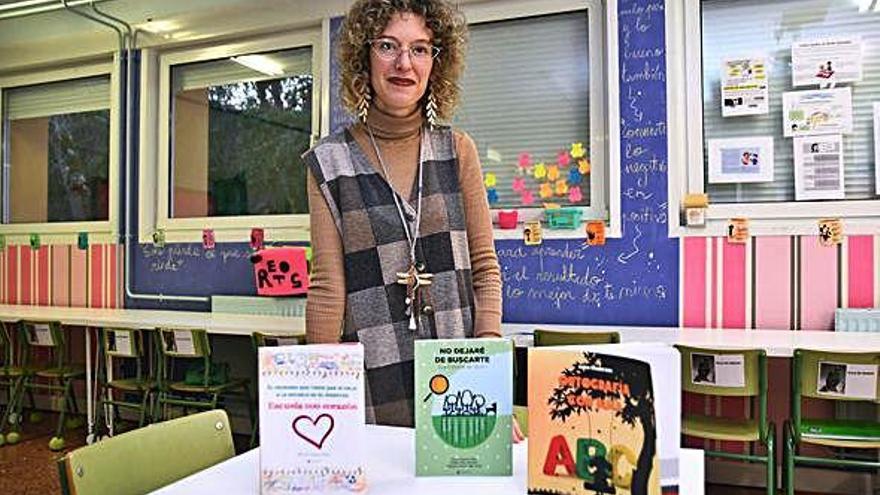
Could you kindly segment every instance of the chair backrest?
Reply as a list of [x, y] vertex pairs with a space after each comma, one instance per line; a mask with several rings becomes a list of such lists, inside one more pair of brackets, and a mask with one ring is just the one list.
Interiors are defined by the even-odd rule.
[[134, 329], [105, 328], [100, 331], [101, 344], [103, 352], [108, 357], [107, 366], [112, 367], [112, 359], [121, 358], [135, 361], [136, 367], [136, 378], [141, 379], [144, 373], [143, 358], [144, 354], [143, 335], [142, 331]]
[[9, 328], [14, 324], [0, 321], [0, 368], [5, 368], [14, 366], [16, 363], [15, 349], [13, 347], [13, 342]]
[[270, 347], [292, 345], [301, 345], [305, 344], [305, 336], [301, 334], [281, 334], [258, 332], [254, 332], [252, 335], [252, 339], [255, 349], [268, 346]]
[[725, 349], [703, 348], [675, 345], [681, 354], [682, 378], [682, 391], [710, 395], [752, 397], [766, 395], [767, 386], [766, 355], [764, 349]]
[[605, 344], [620, 343], [620, 334], [615, 331], [588, 332], [564, 331], [540, 329], [534, 329], [534, 345], [537, 347], [549, 346], [570, 345]]
[[111, 493], [116, 495], [141, 494], [150, 492], [230, 458], [234, 455], [232, 434], [227, 414], [222, 410], [213, 410], [147, 426], [109, 438], [100, 442], [74, 450], [57, 461], [63, 494], [75, 495]]
[[[38, 348], [44, 348], [50, 350], [53, 357], [52, 362], [54, 366], [61, 367], [66, 364], [67, 354], [64, 331], [60, 322], [54, 321], [22, 321], [20, 325], [22, 340], [27, 348], [33, 349]], [[30, 353], [26, 353], [24, 357], [25, 365], [29, 361]]]
[[798, 413], [801, 398], [805, 397], [810, 398], [843, 401], [858, 401], [880, 403], [880, 379], [877, 374], [880, 369], [880, 352], [851, 353], [847, 352], [830, 352], [814, 350], [795, 349], [792, 371], [792, 394], [793, 406], [797, 405]]
[[200, 329], [187, 329], [159, 328], [159, 351], [164, 355], [171, 357], [195, 358], [208, 357], [212, 354], [206, 330]]

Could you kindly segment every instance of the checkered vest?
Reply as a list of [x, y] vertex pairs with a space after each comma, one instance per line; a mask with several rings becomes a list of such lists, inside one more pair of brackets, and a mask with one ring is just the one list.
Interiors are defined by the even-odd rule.
[[[342, 342], [362, 342], [365, 350], [367, 422], [406, 426], [413, 426], [413, 376], [414, 340], [432, 338], [464, 338], [473, 336], [474, 293], [463, 203], [461, 195], [453, 132], [448, 126], [434, 129], [423, 128], [421, 146], [423, 174], [423, 192], [420, 230], [417, 236], [416, 261], [434, 275], [432, 286], [421, 290], [420, 313], [417, 332], [409, 330], [405, 304], [405, 287], [396, 283], [398, 272], [406, 272], [409, 266], [409, 248], [390, 186], [372, 165], [349, 131], [345, 130], [323, 139], [303, 156], [329, 207], [343, 244], [346, 302]], [[404, 208], [404, 216], [412, 229], [416, 216], [417, 183], [408, 202], [398, 194]]]

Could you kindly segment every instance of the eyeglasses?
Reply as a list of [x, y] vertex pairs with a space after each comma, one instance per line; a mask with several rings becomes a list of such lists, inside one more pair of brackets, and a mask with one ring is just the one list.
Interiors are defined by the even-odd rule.
[[[381, 59], [389, 61], [396, 60], [402, 52], [403, 48], [400, 43], [393, 39], [389, 38], [377, 38], [367, 43]], [[426, 62], [437, 57], [442, 49], [427, 42], [416, 42], [409, 45], [408, 50], [411, 60], [415, 62]]]

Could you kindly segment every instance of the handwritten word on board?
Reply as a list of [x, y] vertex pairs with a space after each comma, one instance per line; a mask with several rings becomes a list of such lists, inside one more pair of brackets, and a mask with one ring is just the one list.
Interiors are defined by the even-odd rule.
[[254, 262], [254, 273], [258, 295], [265, 296], [283, 296], [303, 294], [307, 292], [309, 284], [306, 256], [306, 250], [302, 248], [275, 248], [258, 251], [252, 258]]

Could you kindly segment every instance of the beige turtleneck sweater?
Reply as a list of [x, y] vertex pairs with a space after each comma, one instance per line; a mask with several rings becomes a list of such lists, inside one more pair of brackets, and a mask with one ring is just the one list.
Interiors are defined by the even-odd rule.
[[[459, 170], [459, 180], [466, 221], [475, 297], [474, 334], [479, 337], [496, 337], [501, 335], [501, 285], [500, 270], [494, 246], [493, 229], [476, 146], [471, 138], [462, 132], [454, 131]], [[342, 242], [327, 204], [312, 175], [308, 173], [311, 241], [313, 251], [312, 266], [306, 313], [307, 342], [312, 343], [339, 343], [342, 331], [345, 303], [345, 286]], [[420, 108], [407, 117], [391, 116], [372, 106], [368, 119], [389, 174], [388, 179], [393, 188], [405, 197], [410, 197], [410, 188], [414, 182], [419, 154], [420, 131], [423, 121]], [[352, 128], [353, 136], [379, 174], [383, 173], [365, 128], [361, 123]]]

